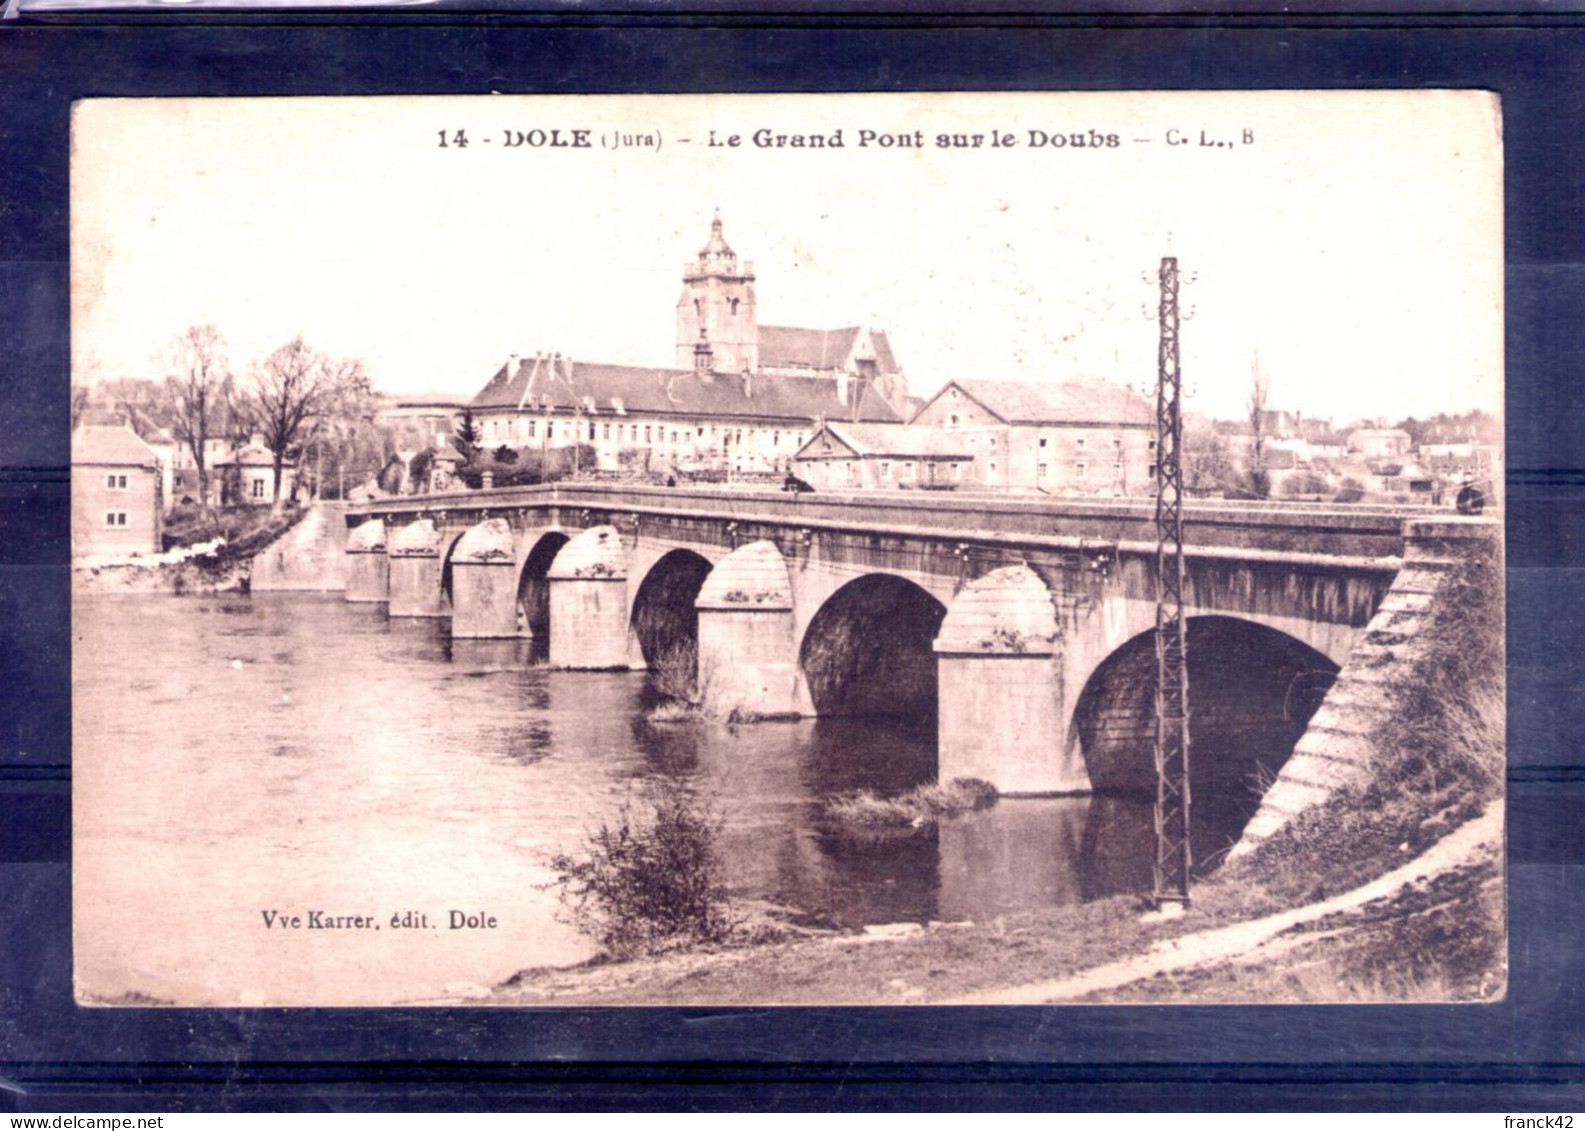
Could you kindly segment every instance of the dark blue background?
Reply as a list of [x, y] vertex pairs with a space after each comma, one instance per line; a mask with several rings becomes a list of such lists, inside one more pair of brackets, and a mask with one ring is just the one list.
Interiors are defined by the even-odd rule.
[[[1585, 19], [1464, 17], [1410, 23], [1372, 18], [1060, 20], [1030, 14], [974, 17], [818, 17], [650, 16], [635, 8], [619, 18], [403, 13], [348, 26], [349, 17], [35, 17], [0, 27], [0, 1078], [0, 1104], [19, 1110], [478, 1108], [1292, 1108], [1578, 1110], [1585, 1107], [1585, 756], [1581, 755], [1582, 495], [1585, 442]], [[1507, 158], [1511, 984], [1506, 1002], [1482, 1007], [413, 1011], [81, 1010], [72, 1005], [69, 860], [68, 341], [68, 118], [72, 99], [94, 96], [775, 90], [1361, 87], [1485, 87], [1502, 93]]]

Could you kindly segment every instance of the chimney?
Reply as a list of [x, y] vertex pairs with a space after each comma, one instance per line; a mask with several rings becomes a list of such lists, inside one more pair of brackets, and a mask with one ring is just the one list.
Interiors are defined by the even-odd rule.
[[747, 399], [752, 399], [752, 375], [749, 369], [745, 367], [741, 374], [742, 385], [744, 397]]
[[836, 392], [838, 403], [844, 407], [848, 406], [849, 388], [849, 375], [846, 370], [838, 369], [836, 376]]
[[506, 376], [509, 381], [518, 369], [520, 362], [520, 358], [518, 354], [514, 352], [509, 354], [506, 364]]
[[705, 328], [701, 326], [699, 339], [694, 348], [694, 367], [696, 374], [703, 378], [714, 370], [714, 357], [712, 348], [708, 340]]

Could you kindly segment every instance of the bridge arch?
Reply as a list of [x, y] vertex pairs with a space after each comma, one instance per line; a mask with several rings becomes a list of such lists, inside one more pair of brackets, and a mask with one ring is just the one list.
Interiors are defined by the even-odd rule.
[[664, 657], [675, 657], [691, 670], [697, 665], [698, 617], [695, 603], [713, 564], [699, 552], [680, 547], [665, 553], [649, 568], [634, 591], [630, 620], [630, 627], [645, 664], [651, 667]]
[[455, 604], [455, 584], [453, 570], [453, 560], [455, 551], [460, 541], [469, 532], [469, 527], [441, 529], [441, 539], [439, 545], [440, 570], [439, 575], [440, 599], [440, 607], [443, 613], [451, 613]]
[[937, 663], [932, 647], [947, 608], [919, 584], [894, 574], [874, 572], [845, 583], [827, 598], [809, 621], [799, 649], [798, 660], [816, 715], [935, 717], [938, 700]]
[[557, 528], [542, 528], [526, 532], [520, 543], [515, 586], [520, 629], [525, 635], [547, 641], [550, 628], [549, 569], [555, 558], [571, 538], [567, 533]]
[[[1261, 795], [1281, 769], [1337, 675], [1337, 663], [1297, 638], [1254, 621], [1222, 615], [1189, 616], [1186, 637], [1190, 685], [1191, 785], [1203, 838], [1197, 835], [1196, 855], [1202, 857], [1234, 840], [1258, 806]], [[1152, 792], [1155, 787], [1154, 751], [1155, 632], [1153, 628], [1127, 640], [1100, 663], [1085, 682], [1073, 710], [1070, 745], [1077, 745], [1093, 788], [1098, 792]]]

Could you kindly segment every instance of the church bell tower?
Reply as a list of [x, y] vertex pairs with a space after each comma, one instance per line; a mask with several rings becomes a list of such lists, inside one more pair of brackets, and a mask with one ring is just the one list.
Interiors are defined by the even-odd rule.
[[712, 222], [710, 238], [695, 260], [685, 262], [682, 293], [677, 305], [676, 326], [676, 367], [689, 369], [695, 366], [695, 349], [702, 337], [709, 342], [716, 371], [733, 372], [758, 369], [756, 304], [752, 261], [744, 261], [740, 269], [737, 257], [724, 238], [719, 212]]

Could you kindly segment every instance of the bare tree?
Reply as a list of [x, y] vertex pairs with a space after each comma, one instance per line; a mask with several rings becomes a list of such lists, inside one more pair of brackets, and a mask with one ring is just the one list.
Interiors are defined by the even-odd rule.
[[191, 326], [173, 341], [165, 353], [166, 385], [174, 438], [190, 450], [197, 475], [199, 504], [206, 512], [210, 509], [209, 474], [207, 463], [207, 441], [229, 424], [232, 381], [224, 340], [213, 325]]
[[1252, 432], [1252, 449], [1250, 473], [1250, 480], [1256, 494], [1265, 497], [1269, 494], [1269, 479], [1263, 460], [1267, 418], [1267, 406], [1270, 384], [1257, 351], [1251, 362], [1251, 382], [1248, 401], [1248, 411]]
[[301, 335], [280, 347], [254, 368], [247, 397], [247, 411], [254, 429], [260, 433], [264, 446], [272, 453], [274, 477], [272, 506], [280, 510], [284, 464], [305, 435], [305, 426], [332, 401], [338, 387], [362, 375], [362, 363], [354, 360], [335, 361], [307, 344]]

